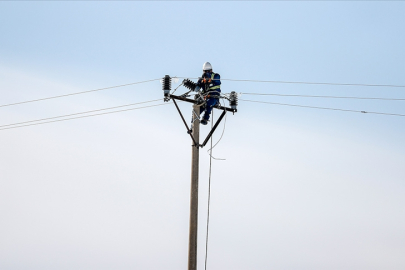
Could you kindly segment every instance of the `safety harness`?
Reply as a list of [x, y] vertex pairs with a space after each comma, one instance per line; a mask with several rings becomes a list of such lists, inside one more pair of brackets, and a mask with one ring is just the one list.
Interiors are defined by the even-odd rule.
[[[205, 90], [205, 91], [207, 95], [206, 97], [205, 95], [205, 99], [210, 97], [211, 96], [210, 93], [215, 92], [213, 93], [218, 93], [218, 95], [220, 94], [216, 91], [214, 90], [220, 89], [220, 85], [214, 85], [216, 86], [212, 86]], [[206, 84], [206, 83], [211, 84], [213, 82], [215, 74], [217, 73], [212, 73], [210, 79], [204, 78], [203, 77], [202, 82]], [[212, 97], [216, 97], [216, 95], [212, 95]]]

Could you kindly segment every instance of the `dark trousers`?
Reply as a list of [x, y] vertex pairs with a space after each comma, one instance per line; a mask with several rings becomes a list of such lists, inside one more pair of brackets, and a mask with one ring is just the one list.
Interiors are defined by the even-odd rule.
[[206, 100], [206, 104], [205, 107], [200, 107], [200, 115], [204, 110], [204, 114], [203, 118], [206, 120], [209, 120], [210, 115], [214, 106], [218, 104], [219, 100], [218, 98], [209, 98]]

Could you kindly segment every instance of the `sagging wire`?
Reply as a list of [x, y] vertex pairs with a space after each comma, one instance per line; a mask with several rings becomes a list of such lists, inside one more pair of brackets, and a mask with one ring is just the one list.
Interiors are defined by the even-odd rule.
[[79, 115], [83, 114], [87, 114], [106, 110], [110, 110], [125, 107], [137, 105], [147, 103], [159, 101], [161, 100], [159, 99], [155, 100], [153, 100], [135, 103], [105, 108], [88, 111], [76, 113], [62, 115], [58, 116], [50, 117], [39, 119], [20, 122], [10, 124], [0, 125], [0, 129], [11, 126], [17, 126], [30, 123], [37, 122], [41, 122], [46, 120], [50, 120], [58, 118], [62, 118]]
[[[204, 269], [206, 270], [207, 268], [208, 249], [209, 231], [210, 211], [210, 207], [211, 187], [211, 179], [212, 165], [212, 161], [213, 157], [210, 153], [209, 173], [208, 190], [207, 210], [206, 232], [205, 251], [205, 258]], [[212, 136], [210, 141], [211, 147], [212, 150], [212, 145], [213, 139]], [[211, 130], [213, 127], [213, 120], [211, 123]], [[212, 113], [212, 120], [214, 116], [214, 110]]]
[[[211, 189], [212, 163], [212, 159], [221, 160], [226, 160], [224, 159], [219, 159], [212, 156], [212, 150], [218, 143], [221, 140], [224, 133], [226, 121], [226, 112], [225, 115], [224, 129], [221, 136], [220, 140], [213, 146], [213, 137], [211, 137], [210, 148], [207, 152], [208, 152], [210, 156], [209, 171], [208, 193], [207, 206], [207, 214], [206, 229], [205, 250], [205, 255], [204, 268], [205, 270], [207, 269], [208, 251], [209, 229], [210, 215], [210, 209]], [[212, 113], [211, 130], [213, 127], [214, 111], [212, 111]]]
[[89, 90], [78, 92], [49, 97], [32, 100], [25, 101], [13, 103], [0, 105], [0, 107], [4, 107], [17, 105], [22, 104], [35, 102], [42, 101], [46, 100], [59, 98], [76, 95], [88, 93], [93, 92], [110, 89], [128, 86], [132, 85], [145, 83], [154, 81], [158, 80], [162, 80], [160, 79], [153, 79], [151, 80], [141, 81], [137, 82], [119, 85], [108, 87], [101, 88], [97, 89]]
[[269, 102], [250, 100], [240, 99], [240, 100], [248, 102], [262, 103], [276, 105], [289, 106], [294, 107], [309, 108], [314, 109], [331, 110], [338, 111], [351, 112], [367, 114], [376, 114], [383, 115], [398, 116], [405, 117], [405, 114], [387, 113], [383, 112], [365, 111], [357, 110], [345, 109], [335, 108], [325, 107], [311, 106], [294, 104], [280, 103], [273, 102]]
[[[211, 148], [207, 150], [207, 151], [211, 158], [215, 159], [216, 160], [227, 160], [223, 158], [215, 158], [212, 154], [212, 149], [215, 148], [222, 139], [226, 128], [227, 111], [225, 109], [225, 111], [224, 127], [221, 135], [219, 140], [218, 140], [213, 147], [211, 143]], [[211, 129], [213, 126], [213, 121], [212, 121], [211, 125]], [[213, 120], [214, 115], [212, 115], [212, 120]], [[212, 143], [212, 139], [211, 137], [211, 141]], [[221, 103], [220, 105], [222, 105]]]
[[324, 98], [343, 99], [352, 99], [371, 100], [377, 100], [396, 101], [405, 101], [405, 98], [392, 98], [372, 97], [368, 97], [348, 96], [333, 96], [313, 95], [309, 95], [291, 94], [287, 94], [267, 93], [269, 94], [263, 93], [249, 93], [247, 92], [243, 94], [249, 95], [253, 95], [272, 96], [293, 97], [317, 98]]
[[122, 112], [127, 111], [135, 110], [153, 107], [167, 105], [170, 103], [163, 103], [165, 104], [160, 104], [147, 106], [134, 108], [127, 109], [101, 113], [89, 115], [80, 116], [63, 119], [49, 121], [43, 122], [34, 123], [23, 125], [12, 126], [10, 127], [0, 128], [0, 132], [2, 130], [19, 128], [36, 125], [40, 125], [50, 123], [56, 122], [65, 121], [82, 118], [84, 118], [96, 116], [109, 114]]

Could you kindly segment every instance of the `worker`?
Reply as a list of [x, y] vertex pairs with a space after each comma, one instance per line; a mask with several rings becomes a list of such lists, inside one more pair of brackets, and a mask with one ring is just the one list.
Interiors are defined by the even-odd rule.
[[204, 114], [200, 123], [203, 125], [207, 125], [213, 107], [219, 103], [219, 98], [221, 90], [220, 89], [220, 75], [216, 73], [213, 73], [212, 66], [208, 61], [203, 64], [203, 73], [202, 78], [198, 79], [196, 90], [202, 89], [202, 93], [206, 102], [205, 106], [200, 106], [200, 115], [204, 110]]

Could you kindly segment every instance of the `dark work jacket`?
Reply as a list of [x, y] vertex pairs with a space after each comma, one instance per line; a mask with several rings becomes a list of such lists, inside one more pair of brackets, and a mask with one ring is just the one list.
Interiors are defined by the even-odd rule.
[[[209, 95], [212, 96], [218, 96], [221, 91], [220, 87], [221, 83], [220, 79], [220, 75], [216, 73], [204, 73], [202, 77], [198, 80], [197, 84], [205, 93], [210, 92]], [[204, 81], [205, 78], [205, 83]]]

